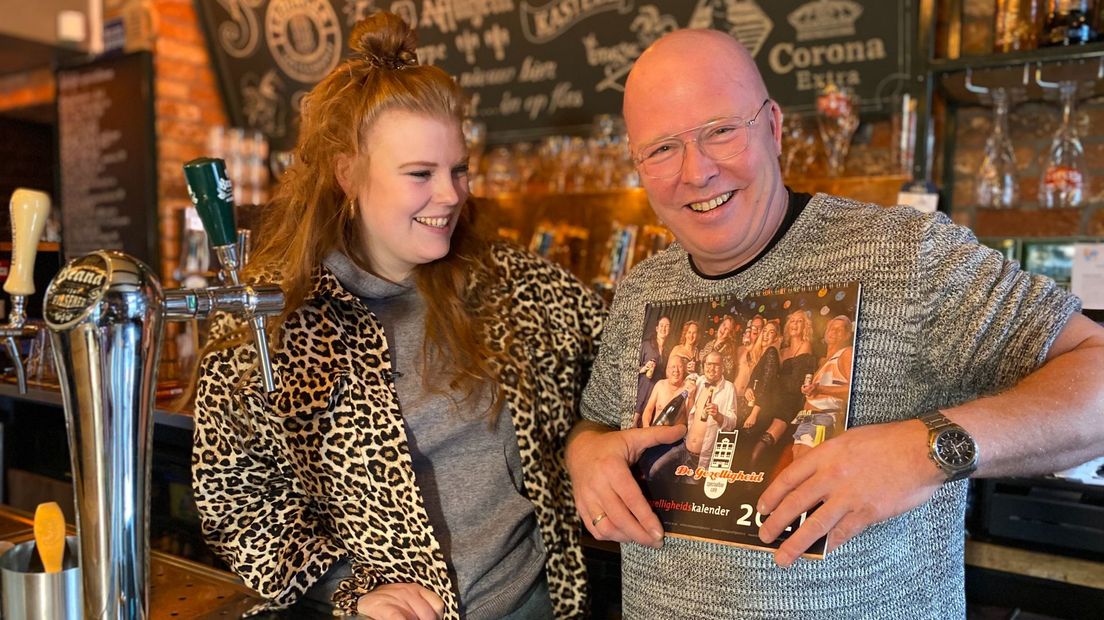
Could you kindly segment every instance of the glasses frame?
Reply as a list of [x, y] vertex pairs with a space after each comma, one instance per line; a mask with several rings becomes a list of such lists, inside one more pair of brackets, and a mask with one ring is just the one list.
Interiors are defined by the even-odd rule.
[[[746, 151], [750, 142], [750, 130], [757, 121], [758, 117], [766, 105], [772, 101], [769, 97], [761, 103], [753, 117], [749, 120], [745, 121], [738, 115], [713, 119], [707, 122], [655, 140], [640, 148], [633, 157], [634, 164], [644, 176], [655, 179], [665, 179], [677, 176], [682, 170], [685, 163], [686, 151], [690, 142], [696, 144], [700, 153], [714, 161], [726, 161]], [[732, 121], [739, 121], [732, 123], [738, 126], [742, 122], [742, 127], [747, 129], [746, 142], [742, 148], [728, 156], [721, 158], [715, 158], [705, 153], [699, 141], [702, 129]], [[692, 132], [699, 132], [696, 137], [680, 141], [683, 147], [681, 160], [678, 168], [675, 172], [665, 175], [657, 175], [646, 172], [642, 153], [654, 146], [670, 140], [678, 139], [683, 135]]]

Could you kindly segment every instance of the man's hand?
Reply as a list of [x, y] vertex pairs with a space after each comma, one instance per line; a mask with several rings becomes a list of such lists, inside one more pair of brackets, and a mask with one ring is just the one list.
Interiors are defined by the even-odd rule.
[[819, 538], [828, 534], [827, 551], [835, 549], [871, 525], [906, 512], [929, 500], [942, 483], [944, 475], [927, 456], [927, 429], [918, 419], [853, 428], [818, 446], [786, 467], [763, 493], [757, 507], [760, 514], [770, 514], [760, 529], [760, 540], [770, 543], [802, 513], [820, 505], [774, 554], [778, 566], [787, 567]]
[[686, 434], [686, 425], [660, 426], [619, 431], [588, 421], [582, 421], [577, 424], [569, 439], [566, 452], [567, 468], [573, 484], [575, 502], [581, 518], [588, 531], [597, 539], [621, 542], [633, 542], [658, 548], [662, 545], [663, 531], [658, 519], [644, 497], [629, 468], [648, 447], [676, 442]]
[[372, 620], [438, 620], [443, 617], [445, 609], [444, 601], [435, 593], [419, 585], [411, 583], [395, 583], [382, 585], [359, 598], [357, 608], [358, 614], [366, 616]]

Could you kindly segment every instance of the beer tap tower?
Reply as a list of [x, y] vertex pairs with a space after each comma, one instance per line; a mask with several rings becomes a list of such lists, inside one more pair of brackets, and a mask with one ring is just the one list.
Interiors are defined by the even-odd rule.
[[[163, 321], [202, 318], [219, 311], [244, 316], [253, 326], [258, 359], [267, 389], [272, 387], [263, 317], [281, 312], [284, 302], [282, 290], [277, 285], [241, 285], [234, 252], [222, 251], [232, 285], [198, 290], [163, 290], [153, 272], [142, 262], [121, 252], [102, 250], [67, 262], [48, 287], [44, 303], [44, 318], [50, 330], [66, 414], [76, 500], [85, 619], [140, 620], [148, 619], [149, 541], [149, 491], [154, 397]], [[218, 243], [234, 230], [231, 188], [221, 160], [203, 160], [203, 165], [190, 161], [188, 174], [190, 189], [210, 237]]]
[[16, 370], [19, 392], [24, 395], [27, 390], [25, 369], [16, 340], [35, 337], [39, 330], [36, 326], [26, 324], [25, 299], [35, 292], [34, 277], [34, 266], [38, 244], [41, 238], [51, 205], [50, 197], [43, 192], [20, 188], [13, 192], [10, 203], [10, 212], [12, 231], [12, 258], [8, 277], [3, 288], [11, 297], [11, 307], [6, 325], [0, 326], [0, 337], [4, 338], [6, 350]]

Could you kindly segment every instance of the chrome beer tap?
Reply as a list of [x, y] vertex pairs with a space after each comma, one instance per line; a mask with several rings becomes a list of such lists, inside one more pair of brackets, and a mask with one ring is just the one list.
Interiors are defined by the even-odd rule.
[[275, 391], [266, 331], [266, 317], [281, 313], [284, 307], [284, 291], [277, 285], [257, 285], [243, 284], [240, 273], [248, 254], [249, 236], [248, 231], [235, 231], [232, 184], [226, 173], [224, 160], [211, 158], [200, 158], [186, 163], [184, 169], [189, 192], [206, 230], [211, 244], [220, 263], [224, 285], [202, 289], [183, 289], [167, 292], [165, 302], [166, 317], [172, 320], [184, 320], [207, 317], [215, 311], [224, 311], [245, 318], [251, 326], [265, 393]]
[[9, 274], [3, 288], [11, 297], [11, 307], [6, 325], [0, 326], [0, 335], [4, 340], [7, 352], [16, 370], [19, 392], [24, 395], [27, 391], [25, 369], [16, 340], [24, 338], [32, 338], [39, 332], [36, 326], [26, 324], [25, 299], [35, 292], [34, 277], [34, 266], [38, 244], [41, 238], [51, 205], [50, 197], [43, 192], [20, 188], [13, 192], [10, 203], [10, 211], [12, 230], [12, 256]]
[[266, 387], [271, 392], [272, 380], [264, 331], [264, 316], [280, 312], [284, 305], [283, 291], [276, 285], [240, 285], [240, 256], [233, 244], [233, 221], [229, 184], [221, 167], [209, 163], [205, 170], [190, 172], [217, 192], [208, 197], [203, 186], [191, 188], [209, 237], [213, 240], [231, 285], [195, 290], [163, 290], [151, 269], [139, 260], [117, 251], [96, 251], [68, 262], [49, 284], [44, 301], [44, 316], [53, 344], [67, 422], [76, 504], [85, 619], [146, 620], [149, 616], [149, 498], [153, 410], [163, 322], [205, 317], [218, 310], [245, 316], [252, 322]]

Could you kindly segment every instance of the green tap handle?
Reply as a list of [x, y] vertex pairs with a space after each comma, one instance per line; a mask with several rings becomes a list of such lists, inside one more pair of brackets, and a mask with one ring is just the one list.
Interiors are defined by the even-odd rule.
[[204, 157], [187, 162], [183, 166], [189, 193], [206, 231], [212, 246], [217, 247], [236, 244], [237, 238], [233, 206], [233, 188], [222, 159]]

